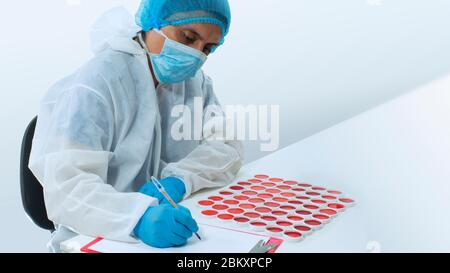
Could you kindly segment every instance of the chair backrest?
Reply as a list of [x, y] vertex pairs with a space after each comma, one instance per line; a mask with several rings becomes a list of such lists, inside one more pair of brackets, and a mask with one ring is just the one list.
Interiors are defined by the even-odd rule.
[[20, 181], [22, 201], [24, 209], [27, 214], [35, 224], [42, 228], [50, 231], [54, 230], [54, 225], [48, 218], [44, 201], [43, 188], [39, 182], [28, 167], [29, 160], [32, 144], [34, 134], [37, 121], [37, 117], [35, 117], [28, 126], [23, 137], [22, 142], [20, 161]]

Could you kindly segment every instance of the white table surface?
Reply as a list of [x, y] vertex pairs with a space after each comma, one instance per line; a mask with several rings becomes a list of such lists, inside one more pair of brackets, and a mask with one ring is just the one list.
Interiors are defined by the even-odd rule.
[[[450, 77], [447, 77], [373, 109], [245, 166], [240, 172], [237, 180], [247, 179], [256, 174], [266, 174], [287, 179], [294, 179], [341, 190], [357, 201], [357, 206], [347, 210], [322, 229], [309, 236], [299, 243], [284, 243], [277, 252], [450, 252]], [[199, 222], [208, 223], [210, 219], [204, 220], [199, 214], [200, 209], [195, 205], [196, 201], [211, 195], [215, 190], [198, 193], [182, 203], [189, 207]]]

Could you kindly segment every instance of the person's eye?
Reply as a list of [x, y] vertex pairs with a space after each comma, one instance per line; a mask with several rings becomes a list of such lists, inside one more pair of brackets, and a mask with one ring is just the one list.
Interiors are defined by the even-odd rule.
[[190, 36], [185, 33], [183, 33], [184, 39], [186, 43], [191, 44], [195, 42], [195, 38], [192, 36]]

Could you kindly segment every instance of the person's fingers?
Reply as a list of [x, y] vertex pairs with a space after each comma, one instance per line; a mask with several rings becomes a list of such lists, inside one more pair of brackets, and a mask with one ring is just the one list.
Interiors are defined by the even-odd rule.
[[185, 225], [187, 228], [193, 232], [197, 232], [198, 230], [198, 226], [196, 222], [189, 213], [188, 213], [183, 210], [177, 209], [174, 214], [175, 218], [175, 220], [181, 224]]
[[190, 215], [191, 217], [192, 215], [189, 209], [181, 205], [178, 205], [178, 209], [179, 208]]
[[172, 232], [171, 232], [167, 234], [165, 239], [169, 242], [175, 246], [181, 246], [186, 244], [188, 240]]
[[191, 237], [192, 237], [193, 232], [191, 231], [182, 224], [180, 224], [177, 222], [175, 222], [175, 223], [172, 230], [174, 233], [184, 238], [188, 239]]

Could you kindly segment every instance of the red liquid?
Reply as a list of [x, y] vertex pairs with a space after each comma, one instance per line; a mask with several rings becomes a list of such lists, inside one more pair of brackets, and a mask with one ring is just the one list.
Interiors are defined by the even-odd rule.
[[312, 185], [311, 184], [301, 183], [297, 185], [300, 185], [298, 186], [305, 187], [311, 187]]
[[321, 195], [319, 193], [315, 192], [306, 192], [306, 194], [312, 196], [316, 196]]
[[281, 228], [273, 227], [268, 227], [267, 230], [271, 232], [282, 232], [283, 230]]
[[328, 204], [328, 207], [335, 209], [341, 209], [345, 207], [344, 205], [336, 203], [330, 203], [332, 204]]
[[232, 214], [240, 214], [244, 212], [244, 210], [239, 208], [231, 208], [233, 209], [228, 209], [227, 211]]
[[265, 189], [265, 187], [261, 186], [252, 186], [251, 189], [256, 191], [260, 191]]
[[237, 195], [233, 197], [234, 199], [239, 200], [248, 200], [250, 197], [243, 195]]
[[214, 201], [219, 201], [223, 200], [223, 198], [219, 196], [211, 196], [207, 198]]
[[269, 181], [276, 182], [283, 182], [283, 179], [279, 178], [270, 178]]
[[230, 205], [234, 205], [239, 204], [239, 201], [233, 200], [224, 200], [223, 203]]
[[254, 177], [258, 179], [265, 179], [269, 178], [269, 176], [261, 174], [256, 175]]
[[239, 207], [245, 209], [252, 209], [256, 207], [255, 205], [246, 203], [242, 203], [244, 204], [240, 204]]
[[268, 202], [264, 203], [265, 206], [272, 207], [278, 207], [281, 205], [279, 203], [273, 202]]
[[249, 195], [255, 195], [258, 193], [256, 191], [252, 191], [246, 190], [247, 191], [242, 191], [242, 194]]
[[290, 185], [295, 185], [298, 183], [295, 181], [284, 181], [283, 184]]
[[283, 226], [288, 226], [292, 225], [292, 223], [287, 221], [280, 221], [276, 222], [278, 225]]
[[263, 180], [255, 179], [251, 179], [247, 180], [248, 182], [255, 183], [261, 183], [262, 181]]
[[249, 182], [243, 181], [239, 181], [241, 182], [236, 183], [242, 186], [248, 186], [252, 184]]
[[271, 194], [267, 193], [264, 193], [256, 195], [261, 198], [265, 198], [266, 199], [271, 198], [274, 196]]
[[274, 194], [279, 193], [282, 192], [280, 191], [282, 190], [271, 188], [267, 189], [264, 191], [271, 193], [276, 193]]
[[205, 210], [201, 212], [203, 214], [207, 216], [212, 216], [218, 214], [218, 212], [214, 210]]
[[349, 198], [341, 198], [339, 199], [341, 202], [348, 203], [352, 203], [355, 201]]
[[335, 210], [331, 209], [321, 209], [320, 212], [328, 215], [336, 215], [337, 213]]
[[284, 233], [286, 235], [293, 238], [300, 238], [302, 236], [301, 233], [292, 231], [288, 231]]
[[213, 205], [212, 208], [218, 210], [224, 210], [229, 208], [230, 207], [226, 205], [222, 205], [216, 204], [218, 205]]
[[251, 222], [250, 224], [254, 226], [265, 226], [268, 224], [261, 222]]
[[265, 215], [267, 216], [263, 216], [260, 218], [266, 221], [274, 221], [278, 218], [271, 216], [269, 216]]
[[286, 185], [278, 185], [280, 186], [275, 186], [278, 188], [284, 190], [289, 190], [292, 188], [290, 186]]
[[250, 198], [248, 201], [252, 203], [260, 203], [264, 202], [264, 199], [260, 198]]
[[259, 207], [255, 208], [255, 211], [263, 213], [267, 213], [273, 211], [269, 208], [265, 207]]
[[303, 204], [303, 202], [295, 200], [291, 200], [287, 202], [291, 204], [299, 205]]
[[327, 192], [331, 194], [338, 195], [343, 194], [339, 191], [335, 190], [328, 190]]
[[217, 216], [219, 219], [226, 220], [231, 220], [235, 217], [233, 215], [229, 214], [221, 214]]
[[245, 216], [249, 218], [257, 218], [261, 216], [259, 213], [253, 212], [246, 212], [248, 213], [244, 213], [244, 217]]
[[322, 223], [316, 220], [306, 220], [305, 223], [309, 225], [316, 226], [320, 225]]
[[288, 192], [282, 192], [281, 195], [285, 197], [295, 197], [296, 195], [294, 193]]
[[209, 206], [214, 204], [214, 202], [209, 200], [201, 200], [203, 201], [199, 201], [198, 204], [204, 206]]
[[279, 197], [275, 197], [271, 200], [278, 202], [286, 202], [289, 200], [287, 198]]
[[324, 195], [321, 197], [328, 200], [332, 200], [336, 199], [336, 197], [331, 195]]
[[289, 220], [296, 221], [300, 221], [304, 220], [304, 218], [299, 216], [291, 215], [287, 217]]
[[241, 186], [231, 186], [230, 189], [235, 190], [242, 190], [245, 188]]
[[325, 204], [326, 202], [326, 201], [318, 199], [314, 199], [310, 201], [313, 203], [320, 204]]
[[294, 226], [294, 228], [300, 231], [309, 231], [312, 229], [309, 227], [301, 225], [296, 225], [298, 226]]
[[300, 191], [298, 192], [307, 191], [305, 189], [301, 188], [292, 188], [293, 191]]
[[283, 211], [272, 211], [271, 213], [274, 215], [280, 216], [287, 215], [287, 212]]
[[260, 184], [264, 185], [262, 186], [272, 187], [276, 185], [275, 183], [269, 182], [264, 182]]
[[316, 214], [314, 215], [313, 216], [313, 217], [318, 219], [321, 220], [325, 220], [329, 219], [329, 216], [320, 214]]
[[325, 190], [325, 188], [321, 187], [312, 187], [312, 190], [316, 190], [321, 191]]
[[295, 211], [297, 214], [304, 215], [309, 215], [313, 214], [309, 211], [303, 210], [299, 210]]
[[295, 198], [302, 200], [309, 200], [310, 198], [311, 197], [303, 196], [296, 196]]
[[293, 210], [296, 208], [294, 206], [290, 206], [284, 205], [285, 206], [280, 206], [280, 209], [287, 210]]
[[238, 217], [234, 218], [234, 221], [241, 223], [244, 223], [249, 222], [249, 219], [244, 217]]
[[303, 207], [307, 209], [311, 209], [314, 210], [320, 208], [318, 206], [312, 205], [303, 205]]
[[234, 193], [226, 191], [222, 191], [218, 193], [221, 193], [219, 194], [226, 195], [231, 195]]

